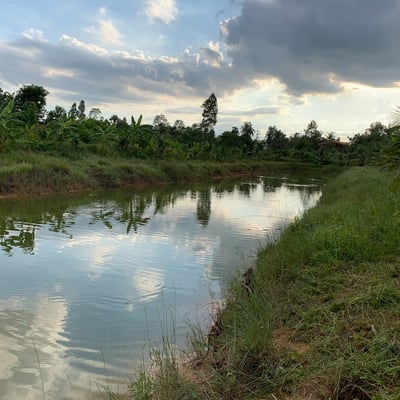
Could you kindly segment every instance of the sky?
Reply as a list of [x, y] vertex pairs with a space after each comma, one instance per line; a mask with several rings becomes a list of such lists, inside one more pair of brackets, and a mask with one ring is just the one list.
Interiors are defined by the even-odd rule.
[[288, 135], [303, 131], [311, 120], [315, 120], [323, 132], [332, 132], [342, 139], [364, 131], [373, 122], [391, 123], [395, 109], [400, 103], [400, 0], [235, 0], [73, 0], [58, 2], [47, 0], [11, 0], [2, 2], [0, 33], [0, 86], [4, 91], [15, 92], [24, 85], [35, 84], [48, 89], [47, 110], [59, 104], [68, 111], [73, 103], [85, 99], [87, 109], [100, 108], [105, 118], [114, 114], [124, 117], [143, 115], [144, 122], [151, 123], [156, 115], [164, 114], [172, 125], [178, 118], [190, 126], [201, 121], [202, 103], [212, 92], [217, 96], [219, 109], [216, 132], [220, 133], [250, 121], [261, 137], [273, 124]]

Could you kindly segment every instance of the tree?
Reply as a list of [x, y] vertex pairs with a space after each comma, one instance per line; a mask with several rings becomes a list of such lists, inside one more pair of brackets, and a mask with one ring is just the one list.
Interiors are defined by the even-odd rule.
[[25, 86], [19, 89], [15, 96], [14, 101], [14, 107], [15, 111], [20, 112], [26, 116], [26, 122], [31, 123], [36, 123], [43, 119], [45, 113], [46, 101], [46, 96], [50, 93], [41, 86], [33, 85], [34, 84]]
[[176, 131], [178, 132], [182, 132], [185, 128], [185, 123], [181, 120], [176, 120], [173, 126]]
[[268, 129], [266, 137], [266, 141], [268, 150], [277, 151], [285, 151], [287, 148], [289, 141], [289, 140], [284, 133], [280, 130], [275, 127], [277, 126], [270, 126]]
[[242, 144], [242, 139], [239, 135], [239, 130], [237, 127], [233, 127], [231, 131], [224, 131], [221, 135], [217, 136], [215, 140], [216, 144], [217, 157], [224, 159], [234, 159], [241, 158], [244, 148]]
[[169, 123], [165, 115], [164, 114], [160, 114], [155, 116], [153, 121], [153, 125], [154, 129], [159, 130], [157, 131], [162, 131], [169, 127]]
[[217, 123], [218, 105], [217, 98], [213, 92], [209, 97], [209, 98], [204, 101], [201, 107], [203, 109], [202, 116], [202, 121], [200, 127], [203, 131], [208, 132], [212, 130]]
[[248, 121], [249, 122], [244, 122], [241, 127], [240, 132], [242, 137], [252, 138], [255, 132], [254, 128], [252, 127], [252, 123]]
[[255, 147], [255, 143], [252, 138], [254, 135], [255, 131], [253, 127], [252, 126], [251, 122], [248, 121], [243, 123], [240, 129], [240, 138], [242, 143], [243, 151], [243, 155], [247, 157], [252, 155], [253, 154], [254, 154]]
[[53, 121], [62, 121], [67, 119], [67, 114], [66, 110], [62, 107], [57, 105], [58, 106], [55, 106], [54, 110], [49, 111], [46, 118], [46, 123], [49, 123]]
[[85, 101], [83, 100], [81, 100], [78, 107], [78, 118], [80, 119], [84, 119], [86, 117], [85, 112]]
[[78, 116], [78, 112], [76, 102], [74, 102], [71, 107], [69, 111], [68, 112], [68, 118], [72, 119], [76, 119]]
[[98, 121], [103, 119], [101, 110], [98, 108], [92, 108], [89, 113], [88, 118], [91, 119], [96, 120]]
[[318, 128], [316, 121], [312, 120], [308, 125], [304, 132], [306, 137], [309, 138], [310, 142], [312, 148], [317, 149], [319, 145], [322, 140], [322, 133]]
[[350, 140], [351, 144], [350, 151], [350, 158], [359, 165], [370, 164], [375, 164], [381, 162], [385, 153], [390, 145], [391, 140], [388, 134], [387, 128], [380, 122], [371, 123], [370, 125], [363, 134], [357, 134], [352, 138]]

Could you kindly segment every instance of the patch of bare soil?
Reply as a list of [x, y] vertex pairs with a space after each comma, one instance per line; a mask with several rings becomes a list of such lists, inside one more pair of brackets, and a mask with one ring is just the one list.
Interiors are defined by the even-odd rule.
[[309, 344], [300, 342], [293, 341], [293, 331], [287, 328], [279, 328], [274, 330], [272, 338], [274, 347], [279, 351], [282, 350], [286, 350], [291, 352], [295, 352], [301, 355], [305, 353], [309, 348]]

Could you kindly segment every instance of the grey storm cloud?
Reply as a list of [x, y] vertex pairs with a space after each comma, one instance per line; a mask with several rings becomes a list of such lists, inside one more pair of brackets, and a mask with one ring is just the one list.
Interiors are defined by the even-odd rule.
[[276, 78], [285, 85], [290, 99], [308, 93], [333, 93], [341, 90], [341, 81], [358, 82], [378, 87], [391, 86], [400, 79], [400, 0], [243, 0], [241, 14], [221, 23], [221, 40], [219, 44], [211, 43], [192, 54], [188, 49], [179, 57], [148, 58], [140, 52], [109, 51], [65, 35], [56, 43], [49, 43], [41, 32], [32, 32], [13, 42], [0, 42], [0, 60], [4, 60], [0, 72], [0, 84], [19, 85], [33, 83], [66, 91], [64, 97], [75, 101], [77, 96], [100, 102], [131, 101], [151, 101], [155, 94], [168, 94], [172, 96], [186, 96], [205, 97], [214, 91], [220, 97], [239, 89], [251, 86], [256, 79]]
[[295, 95], [301, 95], [305, 93], [328, 93], [340, 90], [340, 81], [358, 82], [377, 87], [389, 86], [400, 79], [400, 2], [396, 0], [248, 0], [243, 3], [242, 12], [238, 17], [230, 19], [221, 24], [222, 35], [232, 61], [232, 68], [253, 77], [275, 77], [285, 84], [289, 92]]
[[[84, 95], [86, 100], [108, 101], [123, 100], [136, 100], [145, 101], [143, 94], [147, 93], [150, 101], [151, 93], [163, 93], [174, 95], [180, 94], [202, 96], [208, 95], [222, 78], [220, 64], [224, 63], [219, 52], [204, 48], [197, 54], [186, 53], [176, 58], [168, 57], [154, 58], [146, 57], [141, 53], [134, 54], [120, 51], [110, 52], [99, 47], [81, 42], [74, 38], [64, 36], [55, 44], [35, 38], [23, 37], [17, 41], [0, 43], [0, 59], [9, 61], [1, 64], [0, 81], [15, 85], [31, 83], [40, 84], [46, 87], [53, 86], [71, 93], [71, 99], [78, 93]], [[133, 92], [127, 88], [134, 88]]]

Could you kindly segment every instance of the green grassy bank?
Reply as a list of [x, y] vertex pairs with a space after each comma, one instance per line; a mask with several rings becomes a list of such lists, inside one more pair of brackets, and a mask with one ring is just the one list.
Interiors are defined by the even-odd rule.
[[209, 335], [192, 334], [195, 354], [191, 368], [180, 368], [176, 359], [167, 351], [163, 357], [156, 358], [156, 372], [150, 375], [142, 371], [132, 385], [132, 395], [137, 399], [339, 399], [400, 399], [400, 195], [391, 186], [393, 175], [374, 168], [355, 168], [348, 170], [328, 183], [319, 205], [287, 229], [278, 242], [260, 252], [253, 274], [248, 274], [244, 285], [242, 278], [233, 284], [225, 307]]
[[[188, 182], [241, 174], [249, 174], [279, 171], [292, 171], [300, 169], [319, 169], [319, 167], [300, 163], [257, 161], [258, 160], [225, 162], [201, 161], [140, 160], [105, 157], [93, 155], [76, 156], [73, 160], [57, 156], [53, 156], [43, 153], [15, 152], [3, 153], [0, 159], [0, 196], [15, 195], [33, 195], [62, 192], [79, 191], [89, 189], [111, 188], [129, 185], [134, 186], [152, 185], [161, 183], [182, 182]], [[324, 167], [328, 169], [335, 169], [335, 167]]]

